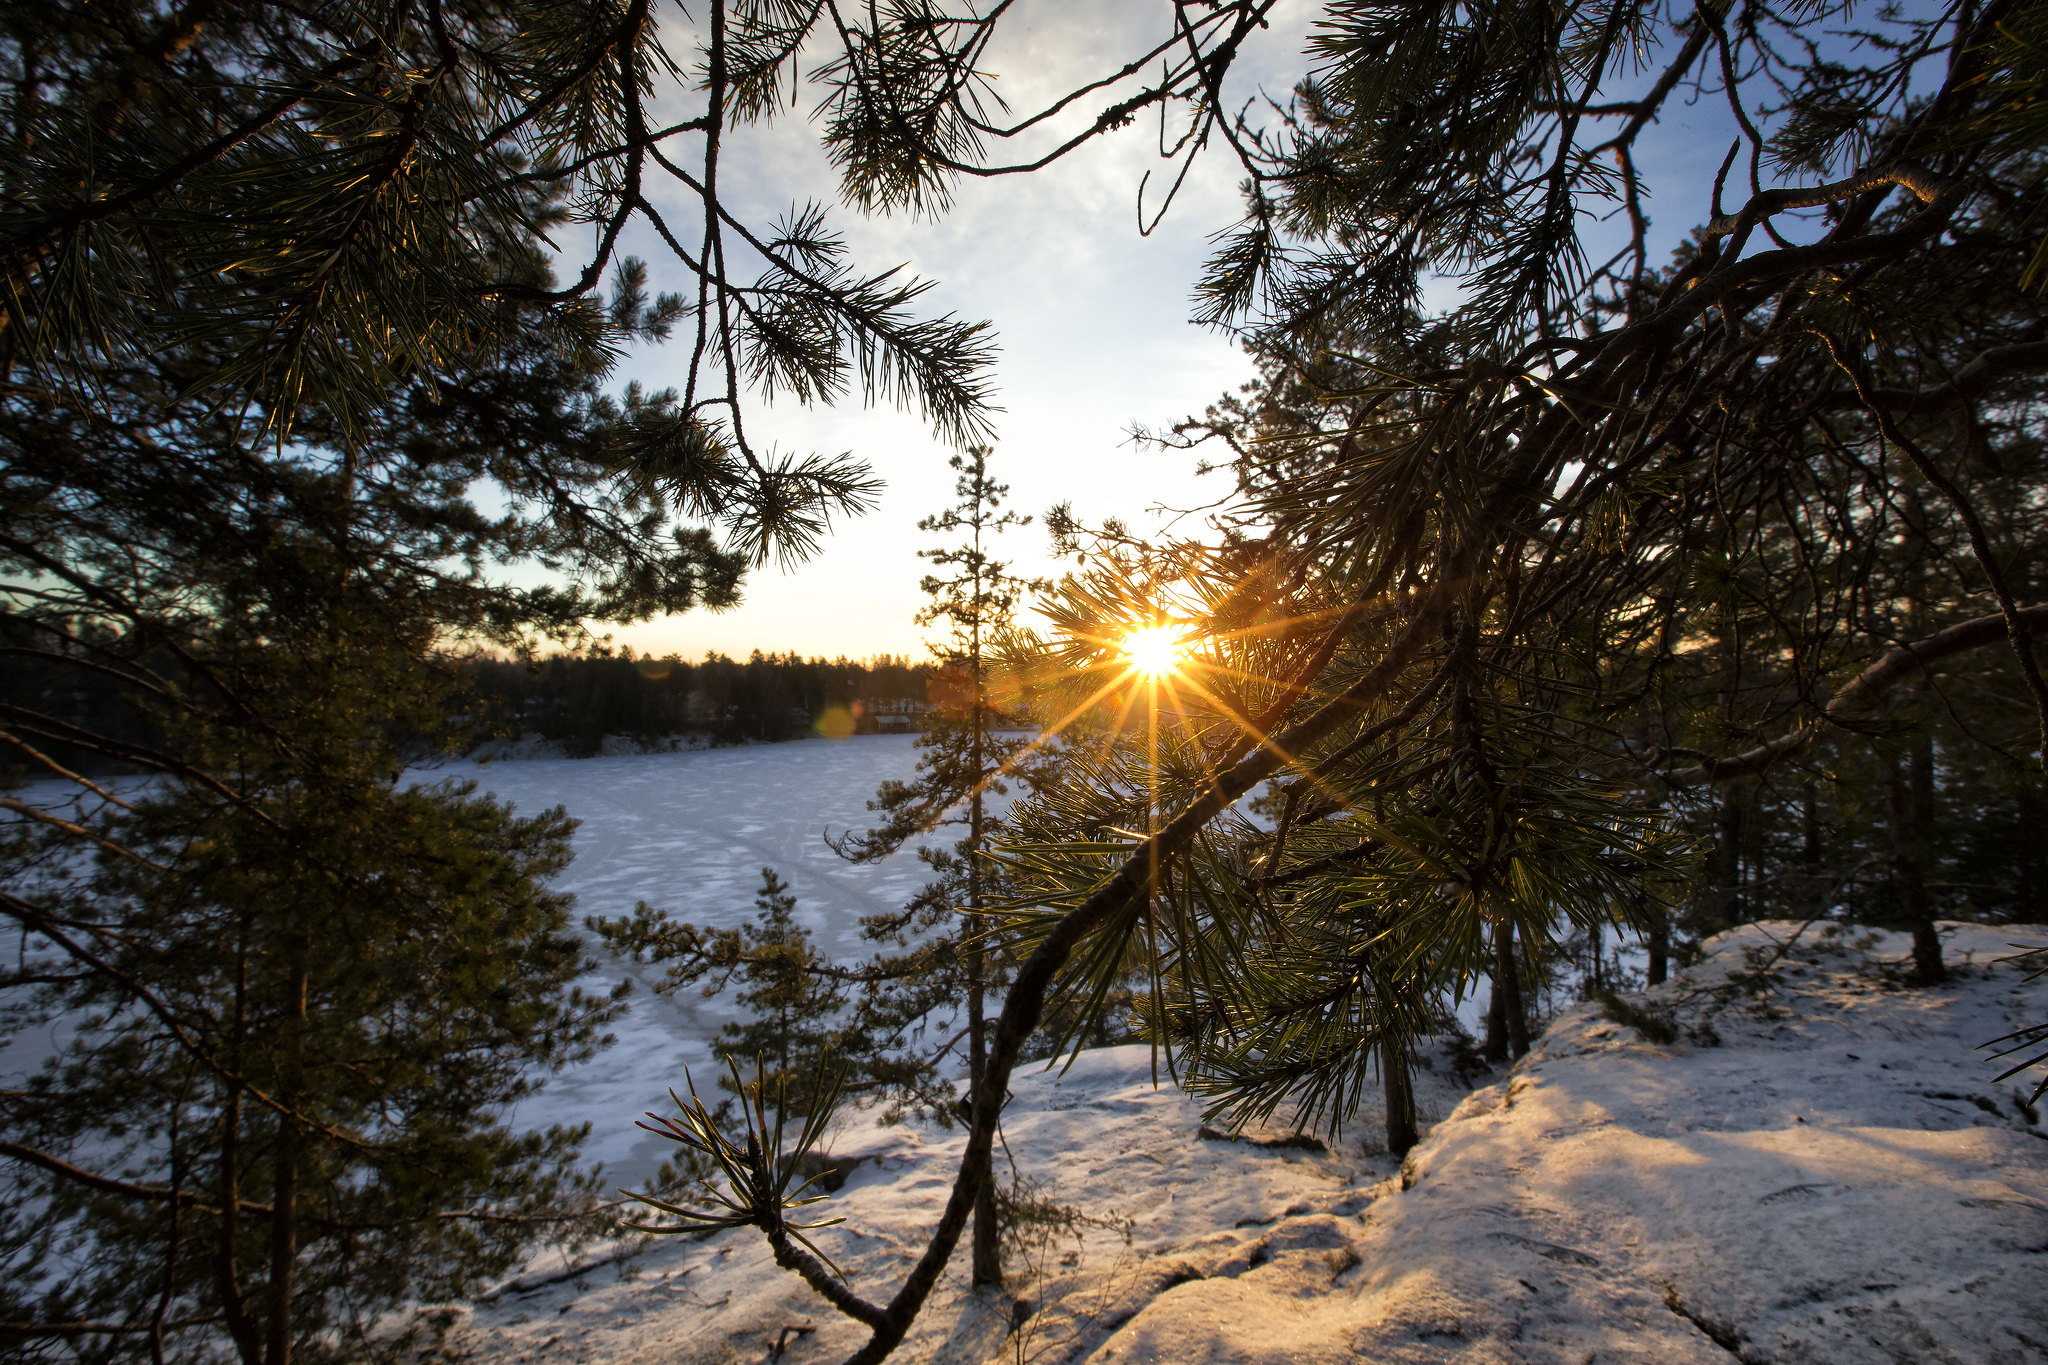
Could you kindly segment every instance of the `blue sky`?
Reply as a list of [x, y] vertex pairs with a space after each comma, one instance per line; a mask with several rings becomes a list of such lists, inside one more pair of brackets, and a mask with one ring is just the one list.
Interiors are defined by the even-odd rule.
[[[1190, 457], [1135, 450], [1126, 437], [1134, 421], [1159, 426], [1202, 407], [1249, 375], [1249, 364], [1229, 339], [1188, 324], [1188, 297], [1212, 232], [1234, 220], [1238, 200], [1232, 164], [1212, 150], [1195, 168], [1165, 223], [1147, 239], [1135, 227], [1135, 196], [1143, 174], [1158, 167], [1155, 121], [1095, 142], [1044, 172], [960, 184], [953, 211], [938, 222], [901, 216], [865, 218], [836, 204], [834, 175], [807, 124], [790, 120], [743, 131], [730, 144], [721, 172], [742, 215], [760, 223], [807, 197], [835, 203], [832, 218], [864, 270], [903, 265], [938, 284], [923, 302], [930, 311], [992, 321], [998, 338], [996, 471], [1013, 489], [1011, 506], [1031, 515], [1064, 500], [1090, 520], [1118, 514], [1138, 526], [1157, 525], [1145, 509], [1210, 501], [1229, 491], [1222, 474], [1197, 480]], [[751, 648], [819, 654], [922, 653], [922, 634], [911, 621], [921, 602], [918, 520], [952, 502], [951, 452], [912, 414], [855, 402], [833, 408], [777, 407], [749, 416], [749, 435], [759, 444], [860, 456], [888, 483], [874, 512], [842, 524], [818, 557], [788, 573], [770, 565], [750, 575], [741, 607], [722, 613], [693, 612], [610, 633], [636, 650], [696, 657], [711, 649], [742, 657]], [[1163, 34], [1169, 7], [1146, 0], [1038, 0], [1010, 19], [990, 64], [1011, 107], [1019, 110], [1121, 62]], [[1247, 95], [1262, 82], [1282, 93], [1301, 67], [1302, 34], [1317, 6], [1285, 3], [1234, 82]], [[673, 342], [634, 353], [617, 376], [658, 387], [679, 381], [684, 348]], [[1024, 573], [1052, 572], [1043, 531], [1036, 525], [1011, 533], [1004, 547]], [[659, 287], [683, 287], [653, 242], [639, 242]], [[1083, 102], [1081, 126], [1114, 95]]]
[[[1094, 142], [1046, 171], [960, 184], [953, 212], [936, 222], [903, 216], [868, 218], [836, 205], [834, 173], [801, 118], [733, 136], [720, 173], [737, 210], [759, 224], [806, 198], [835, 203], [833, 218], [864, 270], [900, 265], [939, 283], [924, 300], [930, 310], [992, 321], [998, 338], [996, 472], [1013, 487], [1012, 506], [1033, 515], [1065, 500], [1090, 521], [1116, 514], [1141, 531], [1161, 524], [1150, 508], [1190, 508], [1228, 494], [1225, 476], [1195, 477], [1193, 456], [1133, 448], [1127, 434], [1133, 423], [1161, 426], [1203, 407], [1250, 375], [1249, 362], [1228, 338], [1188, 324], [1189, 296], [1213, 232], [1234, 222], [1239, 206], [1235, 163], [1213, 146], [1194, 170], [1162, 227], [1145, 239], [1136, 230], [1136, 190], [1148, 169], [1160, 180], [1156, 120]], [[858, 455], [888, 483], [874, 512], [842, 524], [818, 557], [787, 573], [771, 565], [750, 575], [743, 605], [725, 613], [693, 612], [611, 632], [638, 652], [743, 655], [753, 649], [823, 654], [921, 653], [918, 549], [932, 541], [915, 523], [953, 500], [949, 451], [912, 414], [855, 403], [833, 408], [778, 407], [749, 415], [749, 434], [762, 445]], [[1152, 0], [1027, 0], [1010, 19], [989, 63], [1014, 110], [1026, 109], [1118, 65], [1162, 36], [1171, 9]], [[1724, 106], [1677, 107], [1640, 145], [1656, 236], [1666, 247], [1705, 215], [1705, 194], [1733, 127]], [[1262, 88], [1282, 97], [1305, 68], [1304, 37], [1322, 5], [1311, 0], [1284, 0], [1233, 72], [1234, 104]], [[617, 376], [659, 387], [678, 381], [683, 347], [672, 343], [631, 355]], [[1013, 532], [1005, 547], [1022, 573], [1055, 572], [1041, 528]], [[682, 288], [655, 242], [627, 242], [650, 260], [657, 287]], [[1077, 105], [1080, 127], [1113, 95]], [[688, 26], [672, 19], [668, 41], [679, 49]], [[1617, 231], [1588, 222], [1591, 237]]]

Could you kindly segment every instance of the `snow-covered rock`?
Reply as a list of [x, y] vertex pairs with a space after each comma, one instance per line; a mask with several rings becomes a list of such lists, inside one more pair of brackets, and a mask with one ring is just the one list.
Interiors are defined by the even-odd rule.
[[[1976, 1045], [2048, 1013], [2048, 987], [1995, 960], [2048, 930], [1945, 925], [1954, 982], [1932, 991], [1901, 987], [1902, 935], [1751, 925], [1711, 942], [1701, 964], [1629, 1003], [1676, 1032], [1662, 1045], [1592, 1003], [1566, 1011], [1508, 1077], [1463, 1097], [1441, 1057], [1418, 1088], [1425, 1119], [1440, 1118], [1402, 1168], [1360, 1146], [1379, 1118], [1364, 1113], [1330, 1151], [1199, 1138], [1199, 1110], [1135, 1047], [1084, 1054], [1070, 1070], [1020, 1074], [1007, 1127], [1008, 1154], [1040, 1199], [1091, 1219], [1078, 1227], [1040, 1226], [1014, 1261], [1011, 1287], [977, 1297], [951, 1272], [896, 1358], [912, 1362], [1595, 1362], [2014, 1362], [2048, 1360], [2048, 1136]], [[774, 1267], [758, 1237], [743, 1231], [703, 1241], [667, 1239], [637, 1257], [547, 1285], [540, 1265], [458, 1326], [455, 1343], [481, 1360], [705, 1362], [839, 1360], [866, 1337]], [[873, 1127], [858, 1113], [843, 1120], [832, 1150], [862, 1159], [832, 1204], [848, 1222], [817, 1237], [865, 1294], [885, 1299], [915, 1256], [944, 1199], [962, 1138], [957, 1132]]]

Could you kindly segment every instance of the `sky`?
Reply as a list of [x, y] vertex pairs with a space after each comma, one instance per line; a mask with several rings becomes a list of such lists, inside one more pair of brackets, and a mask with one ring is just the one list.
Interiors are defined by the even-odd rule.
[[[1039, 519], [1052, 504], [1070, 501], [1085, 520], [1119, 515], [1140, 530], [1161, 524], [1146, 509], [1212, 502], [1230, 491], [1225, 474], [1196, 478], [1194, 456], [1135, 449], [1127, 437], [1133, 423], [1161, 427], [1201, 409], [1250, 376], [1250, 364], [1229, 338], [1189, 325], [1189, 295], [1213, 233], [1237, 217], [1235, 166], [1213, 148], [1198, 163], [1161, 227], [1145, 239], [1136, 230], [1136, 192], [1147, 169], [1157, 172], [1156, 121], [1098, 141], [1040, 173], [961, 183], [952, 212], [937, 221], [900, 216], [868, 218], [837, 204], [835, 175], [806, 123], [792, 119], [741, 133], [726, 153], [720, 175], [743, 219], [762, 223], [800, 199], [826, 200], [861, 269], [900, 265], [937, 282], [923, 308], [993, 322], [997, 338], [994, 474], [1011, 486], [1010, 507]], [[696, 611], [608, 632], [635, 651], [695, 658], [710, 650], [742, 658], [752, 649], [820, 655], [922, 654], [925, 634], [913, 624], [924, 566], [915, 551], [937, 542], [915, 524], [955, 501], [947, 447], [913, 414], [853, 401], [833, 409], [757, 408], [747, 419], [751, 439], [787, 450], [854, 453], [887, 483], [873, 512], [841, 523], [818, 556], [788, 573], [771, 564], [749, 574], [742, 606], [720, 613]], [[1170, 8], [1143, 0], [1035, 0], [1009, 19], [989, 64], [1015, 110], [1119, 65], [1164, 34]], [[1283, 94], [1302, 67], [1303, 35], [1317, 5], [1285, 2], [1233, 79], [1241, 100], [1264, 84]], [[658, 387], [680, 382], [686, 344], [678, 339], [633, 353], [616, 376]], [[1055, 572], [1041, 524], [1008, 533], [1001, 549], [1026, 576]], [[665, 272], [658, 243], [628, 242], [647, 259], [657, 287], [683, 288], [680, 269]], [[1082, 102], [1082, 126], [1116, 94]]]
[[[1167, 427], [1250, 378], [1251, 363], [1228, 337], [1189, 324], [1191, 292], [1214, 235], [1239, 216], [1238, 167], [1219, 143], [1200, 158], [1163, 223], [1146, 238], [1137, 231], [1137, 191], [1147, 170], [1160, 181], [1156, 119], [1094, 141], [1050, 168], [1031, 174], [959, 183], [953, 209], [942, 218], [867, 217], [836, 203], [836, 177], [806, 120], [788, 117], [729, 138], [720, 185], [743, 220], [763, 224], [801, 200], [826, 201], [861, 270], [900, 266], [937, 284], [922, 302], [927, 311], [992, 322], [1001, 351], [994, 368], [997, 477], [1011, 485], [1010, 507], [1032, 516], [1065, 501], [1087, 522], [1117, 515], [1141, 534], [1164, 525], [1166, 513], [1211, 503], [1230, 494], [1227, 474], [1195, 475], [1196, 455], [1134, 446], [1131, 426]], [[916, 522], [955, 501], [947, 448], [912, 414], [855, 400], [835, 408], [753, 407], [747, 431], [760, 446], [860, 457], [887, 483], [874, 511], [840, 523], [820, 554], [789, 572], [770, 564], [750, 574], [740, 607], [720, 613], [697, 611], [608, 632], [637, 653], [744, 656], [753, 650], [819, 655], [922, 654], [925, 634], [914, 625], [925, 567], [916, 552], [936, 542]], [[1024, 0], [1009, 17], [987, 63], [1013, 110], [1026, 110], [1114, 68], [1162, 37], [1172, 10], [1161, 0]], [[1705, 216], [1706, 193], [1733, 131], [1728, 111], [1711, 100], [1675, 106], [1638, 146], [1660, 250]], [[1283, 0], [1234, 68], [1226, 95], [1233, 107], [1261, 90], [1281, 99], [1309, 65], [1303, 49], [1320, 0]], [[631, 353], [615, 378], [661, 387], [679, 383], [687, 350], [679, 339]], [[1037, 521], [1000, 546], [1021, 575], [1057, 573]], [[650, 235], [624, 243], [649, 261], [655, 288], [683, 289], [687, 282]], [[1129, 86], [1081, 100], [1065, 130], [1081, 127]], [[665, 34], [673, 51], [685, 48], [688, 25], [671, 11]], [[1586, 222], [1590, 242], [1621, 232], [1620, 223]], [[689, 219], [687, 202], [673, 197], [674, 219]], [[1654, 55], [1638, 82], [1654, 78]]]

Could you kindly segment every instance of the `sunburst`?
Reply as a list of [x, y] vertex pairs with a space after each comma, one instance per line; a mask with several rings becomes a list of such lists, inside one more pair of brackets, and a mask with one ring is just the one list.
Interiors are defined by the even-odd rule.
[[1120, 642], [1120, 648], [1133, 671], [1148, 678], [1159, 678], [1179, 672], [1186, 650], [1186, 643], [1182, 632], [1178, 627], [1163, 624], [1137, 628], [1124, 635]]

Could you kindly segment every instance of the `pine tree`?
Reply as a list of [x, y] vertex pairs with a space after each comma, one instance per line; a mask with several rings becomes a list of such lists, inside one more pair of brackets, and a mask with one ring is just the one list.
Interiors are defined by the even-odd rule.
[[[934, 704], [916, 744], [919, 756], [913, 780], [885, 782], [868, 807], [886, 816], [883, 825], [835, 843], [838, 853], [856, 862], [875, 861], [948, 826], [964, 826], [963, 836], [950, 848], [920, 848], [919, 857], [939, 875], [900, 915], [867, 917], [863, 931], [872, 939], [897, 941], [936, 929], [945, 937], [961, 993], [949, 997], [948, 981], [931, 973], [941, 946], [927, 943], [910, 962], [891, 962], [869, 998], [870, 1017], [885, 1016], [891, 1033], [950, 998], [965, 996], [969, 1100], [985, 1081], [988, 1052], [987, 998], [999, 982], [1000, 953], [986, 933], [985, 912], [999, 893], [1000, 867], [991, 856], [991, 843], [1004, 829], [990, 803], [1008, 793], [1008, 781], [1031, 776], [1041, 749], [1035, 736], [1002, 727], [1006, 718], [990, 696], [997, 643], [1011, 630], [1019, 598], [1043, 584], [1019, 578], [992, 556], [994, 538], [1032, 520], [1001, 507], [1010, 489], [989, 476], [990, 449], [976, 446], [952, 459], [958, 503], [919, 522], [920, 531], [964, 539], [918, 552], [941, 572], [926, 575], [919, 585], [929, 600], [915, 618], [921, 627], [939, 626], [944, 633], [930, 648], [942, 665], [931, 686]], [[979, 1286], [1001, 1282], [1000, 1237], [993, 1180], [984, 1180], [972, 1237], [972, 1281]], [[906, 1009], [906, 990], [918, 1003]]]
[[[587, 614], [625, 616], [731, 598], [743, 560], [700, 530], [677, 527], [618, 471], [614, 454], [663, 400], [603, 398], [587, 359], [538, 346], [449, 390], [425, 379], [396, 391], [348, 435], [318, 408], [302, 413], [293, 446], [280, 449], [253, 415], [221, 411], [183, 386], [199, 361], [176, 352], [101, 370], [91, 405], [54, 392], [0, 404], [0, 550], [9, 568], [0, 644], [54, 681], [93, 675], [146, 722], [127, 731], [72, 722], [11, 687], [0, 701], [10, 780], [35, 772], [64, 785], [4, 800], [12, 821], [0, 833], [0, 910], [19, 931], [22, 968], [4, 978], [7, 1030], [61, 1015], [76, 1040], [0, 1103], [10, 1207], [21, 1210], [0, 1317], [15, 1340], [283, 1365], [297, 1352], [353, 1349], [377, 1312], [413, 1299], [471, 1293], [547, 1232], [573, 1240], [602, 1226], [574, 1155], [580, 1132], [518, 1133], [505, 1114], [550, 1068], [590, 1054], [612, 1004], [583, 998], [572, 983], [586, 969], [562, 901], [542, 886], [566, 862], [568, 823], [557, 813], [526, 821], [467, 792], [408, 786], [407, 767], [468, 738], [464, 644], [578, 638]], [[499, 583], [484, 565], [525, 555], [551, 560], [562, 579], [538, 590]], [[510, 502], [486, 516], [469, 499], [486, 479]]]
[[[796, 898], [772, 868], [763, 868], [753, 920], [739, 928], [727, 975], [741, 983], [733, 999], [751, 1012], [747, 1020], [725, 1024], [712, 1050], [720, 1060], [737, 1063], [743, 1076], [764, 1081], [771, 1091], [797, 1097], [809, 1094], [824, 1066], [846, 1051], [840, 1028], [834, 1026], [845, 1005], [846, 985], [819, 972], [822, 964], [808, 933], [795, 919]], [[724, 983], [714, 983], [705, 993], [714, 993]]]
[[235, 807], [193, 790], [145, 803], [107, 832], [175, 871], [166, 876], [122, 858], [77, 889], [78, 923], [43, 922], [45, 947], [28, 962], [54, 980], [37, 1003], [71, 1020], [70, 1043], [9, 1100], [7, 1203], [21, 1215], [7, 1240], [6, 1322], [98, 1323], [108, 1346], [203, 1359], [223, 1347], [248, 1365], [349, 1348], [377, 1315], [406, 1303], [466, 1298], [508, 1271], [547, 1233], [577, 1240], [599, 1187], [574, 1159], [586, 1127], [520, 1133], [504, 1117], [547, 1071], [593, 1054], [613, 1006], [579, 996], [571, 983], [591, 966], [570, 926], [566, 900], [542, 885], [569, 860], [568, 822], [558, 811], [523, 820], [461, 788], [396, 791], [374, 781], [348, 790], [330, 782], [315, 802], [286, 790], [242, 791]]
[[[2048, 698], [2032, 639], [2048, 622], [2039, 571], [2037, 508], [2042, 315], [2045, 6], [2034, 0], [1926, 11], [1750, 7], [1653, 10], [1625, 3], [1466, 5], [1330, 4], [1314, 39], [1317, 67], [1263, 135], [1237, 137], [1247, 204], [1199, 288], [1200, 319], [1236, 329], [1261, 365], [1260, 382], [1164, 439], [1225, 443], [1239, 492], [1215, 543], [1174, 540], [1133, 561], [1119, 536], [1069, 588], [1051, 652], [1085, 694], [1133, 668], [1126, 641], [1170, 601], [1189, 635], [1185, 707], [1155, 754], [1123, 753], [1095, 791], [1064, 794], [1041, 843], [1015, 851], [1017, 951], [949, 1212], [905, 1286], [883, 1306], [834, 1300], [876, 1326], [867, 1363], [899, 1342], [964, 1223], [1000, 1113], [995, 1095], [1050, 1002], [1089, 999], [1136, 960], [1148, 965], [1174, 1043], [1221, 1113], [1344, 1117], [1481, 980], [1507, 985], [1595, 928], [1647, 934], [1706, 882], [1695, 822], [1725, 813], [1719, 891], [1747, 895], [1757, 832], [1742, 784], [1893, 731], [1914, 680], [1967, 661], [2019, 705], [2034, 766], [2048, 761]], [[1661, 115], [1702, 93], [1726, 107], [1733, 139], [1722, 174], [1690, 199], [1696, 227], [1666, 263], [1654, 258], [1638, 144]], [[1925, 539], [1942, 547], [1936, 587], [1885, 561], [1917, 488], [1928, 506]], [[1096, 817], [1140, 791], [1160, 818], [1106, 841]], [[1277, 780], [1282, 817], [1270, 828], [1238, 818], [1238, 802]], [[1898, 829], [1920, 838], [1919, 778], [1906, 758]], [[1618, 249], [1595, 253], [1591, 221], [1621, 225]]]
[[[65, 1020], [66, 1044], [8, 1094], [4, 1113], [8, 1227], [0, 1315], [15, 1342], [67, 1341], [96, 1352], [285, 1365], [297, 1354], [353, 1353], [379, 1314], [408, 1302], [466, 1296], [509, 1269], [542, 1234], [588, 1235], [596, 1185], [574, 1160], [584, 1129], [518, 1132], [506, 1115], [553, 1068], [591, 1055], [615, 1006], [574, 988], [588, 967], [562, 897], [544, 886], [568, 862], [570, 822], [558, 810], [523, 819], [462, 785], [410, 786], [398, 777], [412, 753], [448, 734], [456, 675], [419, 651], [424, 619], [371, 589], [325, 539], [276, 519], [251, 527], [237, 607], [180, 639], [186, 666], [158, 675], [167, 690], [217, 691], [258, 712], [261, 730], [234, 709], [191, 706], [158, 712], [178, 772], [145, 784], [79, 782], [96, 797], [65, 813], [24, 801], [1, 838], [7, 914], [20, 929], [21, 966], [6, 981], [12, 1027], [38, 1017]], [[359, 536], [381, 529], [368, 515], [350, 518]]]
[[[809, 1095], [826, 1057], [852, 1074], [854, 1088], [889, 1090], [901, 1108], [921, 1108], [949, 1122], [955, 1101], [941, 1070], [960, 1037], [920, 1042], [935, 1017], [966, 1013], [968, 1104], [982, 1080], [988, 1055], [987, 1000], [1001, 985], [1002, 952], [986, 935], [985, 912], [1007, 889], [991, 845], [1006, 829], [991, 803], [1007, 795], [1010, 781], [1039, 779], [1045, 762], [1033, 737], [1019, 730], [991, 696], [996, 642], [1009, 631], [1020, 595], [1038, 585], [1014, 576], [990, 552], [993, 538], [1030, 520], [1001, 508], [1009, 489], [989, 477], [987, 448], [953, 458], [959, 504], [920, 522], [921, 530], [965, 539], [919, 553], [942, 571], [925, 577], [921, 586], [930, 599], [917, 622], [946, 630], [932, 651], [940, 661], [913, 780], [885, 782], [868, 807], [887, 816], [884, 825], [833, 842], [843, 857], [872, 862], [949, 827], [964, 831], [951, 845], [922, 846], [917, 854], [937, 875], [899, 912], [863, 918], [867, 938], [894, 948], [857, 967], [821, 963], [788, 914], [792, 904], [768, 871], [755, 925], [729, 931], [683, 923], [643, 903], [630, 920], [593, 920], [592, 927], [616, 950], [671, 967], [659, 990], [679, 989], [710, 977], [707, 994], [743, 982], [736, 998], [754, 1012], [750, 1021], [728, 1027], [718, 1052], [745, 1062], [753, 1049], [762, 1052], [771, 1093]], [[993, 1181], [985, 1181], [975, 1217], [973, 1282], [1000, 1283], [1000, 1230]], [[861, 992], [849, 1016], [826, 1029], [854, 984]]]

